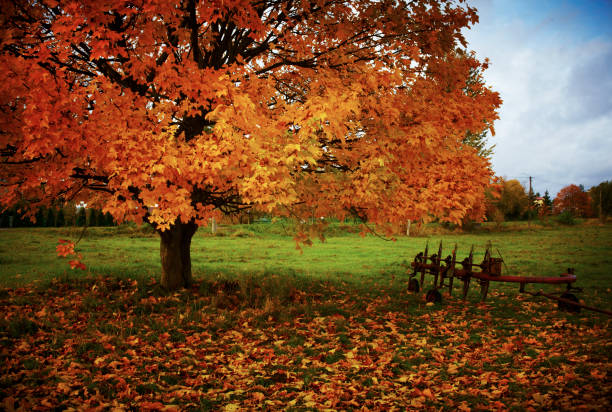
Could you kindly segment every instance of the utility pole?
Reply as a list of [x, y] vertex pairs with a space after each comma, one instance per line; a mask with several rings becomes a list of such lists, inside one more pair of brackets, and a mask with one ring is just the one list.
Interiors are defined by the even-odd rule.
[[603, 190], [602, 186], [600, 186], [599, 191], [599, 218], [602, 223], [605, 223], [605, 219], [603, 213], [602, 200], [602, 196]]
[[529, 201], [528, 214], [528, 227], [530, 227], [531, 215], [532, 208], [533, 204], [533, 199], [532, 180], [532, 176], [529, 176], [529, 193], [528, 197]]

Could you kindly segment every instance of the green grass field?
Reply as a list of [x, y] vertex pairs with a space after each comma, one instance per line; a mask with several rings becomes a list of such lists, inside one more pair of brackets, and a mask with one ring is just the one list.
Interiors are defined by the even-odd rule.
[[[294, 240], [277, 225], [255, 224], [257, 225], [226, 227], [224, 236], [211, 236], [206, 227], [199, 230], [192, 243], [192, 267], [196, 279], [207, 280], [218, 278], [233, 279], [245, 276], [290, 275], [294, 277], [348, 282], [358, 284], [389, 280], [394, 274], [397, 280], [403, 279], [413, 258], [429, 241], [431, 250], [436, 251], [441, 240], [445, 255], [450, 253], [456, 243], [459, 257], [465, 257], [474, 244], [476, 260], [481, 259], [488, 242], [492, 243], [495, 256], [502, 256], [505, 262], [503, 273], [530, 276], [557, 276], [569, 267], [575, 268], [578, 279], [577, 285], [585, 288], [583, 297], [591, 302], [595, 300], [609, 308], [612, 304], [612, 293], [607, 291], [612, 285], [612, 226], [589, 225], [515, 230], [493, 233], [432, 235], [420, 237], [397, 237], [395, 241], [386, 241], [374, 236], [363, 237], [353, 233], [334, 233], [323, 242], [315, 241], [312, 247], [303, 247], [301, 251], [296, 249]], [[77, 246], [88, 268], [86, 273], [71, 270], [64, 259], [56, 257], [55, 247], [59, 238], [77, 239], [81, 234], [81, 229], [41, 229], [8, 229], [0, 232], [0, 263], [2, 267], [0, 285], [14, 286], [30, 282], [44, 282], [56, 277], [86, 277], [90, 275], [101, 275], [142, 280], [158, 277], [160, 272], [159, 241], [155, 235], [144, 236], [137, 230], [124, 230], [120, 228], [89, 228]], [[517, 289], [516, 285], [497, 284], [493, 289]], [[543, 286], [545, 290], [559, 288]]]
[[[573, 226], [516, 226], [498, 232], [454, 233], [433, 228], [430, 235], [385, 241], [371, 235], [363, 238], [339, 225], [332, 226], [326, 242], [296, 250], [295, 243], [279, 223], [224, 227], [222, 236], [212, 236], [202, 228], [192, 242], [192, 264], [196, 285], [190, 290], [167, 294], [156, 284], [160, 271], [158, 238], [131, 227], [88, 229], [77, 247], [88, 270], [72, 271], [65, 260], [55, 256], [58, 238], [78, 239], [79, 229], [8, 229], [0, 231], [0, 349], [0, 405], [7, 409], [40, 405], [46, 408], [89, 407], [113, 408], [218, 410], [267, 409], [317, 410], [324, 409], [390, 409], [568, 409], [609, 410], [612, 391], [612, 336], [609, 316], [585, 311], [575, 314], [558, 311], [555, 302], [519, 293], [517, 284], [491, 284], [487, 304], [479, 303], [479, 288], [473, 285], [467, 303], [459, 300], [459, 284], [452, 298], [444, 292], [442, 304], [427, 305], [422, 294], [410, 294], [405, 290], [410, 261], [430, 241], [430, 250], [443, 241], [445, 255], [457, 244], [459, 257], [465, 257], [474, 244], [478, 261], [489, 241], [505, 261], [504, 274], [557, 276], [568, 267], [575, 267], [582, 302], [608, 310], [612, 309], [612, 226], [586, 222]], [[527, 290], [562, 291], [562, 286], [528, 285]]]

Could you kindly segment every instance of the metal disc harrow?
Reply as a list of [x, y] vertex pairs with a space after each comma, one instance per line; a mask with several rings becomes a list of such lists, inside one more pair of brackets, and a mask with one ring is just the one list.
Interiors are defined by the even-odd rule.
[[[409, 275], [408, 291], [418, 292], [423, 288], [426, 274], [433, 276], [433, 287], [427, 291], [426, 298], [427, 302], [440, 302], [442, 297], [440, 291], [447, 287], [450, 296], [453, 291], [453, 284], [455, 280], [462, 282], [462, 299], [466, 299], [471, 284], [475, 282], [479, 284], [482, 302], [486, 300], [489, 288], [491, 282], [497, 282], [520, 283], [519, 292], [538, 296], [543, 296], [557, 301], [560, 309], [572, 311], [578, 311], [584, 308], [608, 314], [612, 313], [581, 304], [571, 290], [581, 290], [571, 286], [577, 279], [572, 268], [568, 268], [566, 272], [561, 274], [557, 277], [535, 277], [502, 275], [502, 258], [493, 257], [491, 244], [487, 246], [483, 260], [479, 263], [474, 262], [474, 247], [472, 246], [469, 255], [462, 260], [458, 262], [456, 245], [450, 254], [443, 259], [442, 242], [440, 242], [437, 253], [429, 254], [429, 242], [424, 251], [417, 254], [411, 264], [413, 271]], [[535, 284], [566, 284], [567, 288], [560, 297], [541, 292], [534, 293], [525, 291], [525, 285], [530, 283]]]

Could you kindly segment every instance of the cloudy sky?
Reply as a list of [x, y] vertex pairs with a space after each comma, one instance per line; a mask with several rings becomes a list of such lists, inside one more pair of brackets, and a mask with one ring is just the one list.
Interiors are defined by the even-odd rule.
[[473, 0], [468, 2], [479, 10], [480, 23], [465, 33], [469, 46], [481, 59], [488, 57], [492, 64], [485, 76], [489, 85], [500, 93], [504, 102], [500, 112], [500, 119], [495, 123], [496, 135], [489, 140], [496, 145], [493, 163], [496, 174], [510, 179], [515, 177], [528, 188], [529, 176], [533, 176], [533, 190], [542, 193], [548, 189], [553, 198], [560, 189], [569, 184], [583, 184], [586, 189], [606, 180], [612, 180], [612, 0]]

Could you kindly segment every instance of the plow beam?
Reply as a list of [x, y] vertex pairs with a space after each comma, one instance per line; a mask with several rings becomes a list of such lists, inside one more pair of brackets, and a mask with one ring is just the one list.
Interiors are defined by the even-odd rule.
[[612, 311], [610, 311], [590, 306], [566, 298], [560, 297], [555, 296], [551, 294], [545, 293], [541, 291], [535, 293], [526, 291], [525, 293], [536, 297], [541, 296], [545, 297], [549, 299], [556, 300], [561, 303], [579, 308], [584, 308], [584, 309], [612, 316]]

